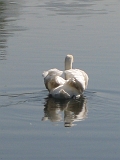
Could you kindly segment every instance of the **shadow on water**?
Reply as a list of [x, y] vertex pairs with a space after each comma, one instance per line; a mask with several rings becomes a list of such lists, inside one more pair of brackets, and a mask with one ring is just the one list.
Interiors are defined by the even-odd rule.
[[[73, 99], [67, 100], [63, 100], [55, 99], [51, 97], [47, 97], [49, 98], [46, 98], [44, 106], [44, 118], [43, 116], [42, 121], [45, 121], [50, 120], [51, 122], [55, 122], [64, 121], [64, 126], [66, 127], [70, 127], [74, 125], [73, 122], [78, 121], [80, 121], [85, 119], [87, 115], [87, 111], [86, 100], [84, 97], [82, 97], [78, 100]], [[62, 113], [64, 114], [64, 118], [62, 118]], [[62, 120], [63, 119], [65, 120]]]

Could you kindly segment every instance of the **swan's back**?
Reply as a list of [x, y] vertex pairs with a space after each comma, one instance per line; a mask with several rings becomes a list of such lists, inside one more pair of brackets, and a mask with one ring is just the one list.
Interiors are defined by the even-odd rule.
[[44, 78], [49, 75], [54, 76], [61, 76], [63, 73], [64, 72], [59, 70], [55, 68], [53, 69], [51, 69], [47, 71], [44, 71], [42, 75]]

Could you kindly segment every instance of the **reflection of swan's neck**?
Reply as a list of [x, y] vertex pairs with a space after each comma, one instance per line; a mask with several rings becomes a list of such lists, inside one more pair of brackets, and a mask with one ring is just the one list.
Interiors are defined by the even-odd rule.
[[67, 55], [65, 59], [65, 70], [67, 70], [72, 69], [73, 57], [72, 55]]

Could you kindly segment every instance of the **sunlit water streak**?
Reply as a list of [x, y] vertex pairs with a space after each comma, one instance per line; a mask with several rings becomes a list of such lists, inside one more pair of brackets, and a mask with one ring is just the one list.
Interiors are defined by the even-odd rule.
[[20, 2], [17, 2], [13, 0], [12, 2], [8, 0], [4, 0], [4, 1], [1, 0], [0, 3], [0, 60], [6, 60], [7, 54], [7, 48], [8, 38], [13, 36], [15, 32], [20, 31], [25, 31], [26, 29], [26, 28], [22, 26], [16, 25], [16, 22], [19, 18], [18, 19], [19, 15], [19, 11], [21, 7], [21, 6]]

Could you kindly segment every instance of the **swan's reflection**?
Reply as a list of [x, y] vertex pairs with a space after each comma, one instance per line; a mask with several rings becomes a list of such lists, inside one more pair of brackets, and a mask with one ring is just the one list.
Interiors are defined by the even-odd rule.
[[[44, 121], [49, 120], [53, 122], [62, 121], [62, 120], [63, 118], [64, 119], [64, 125], [66, 127], [70, 127], [74, 125], [76, 125], [72, 123], [76, 121], [80, 121], [86, 118], [87, 113], [86, 100], [84, 97], [82, 97], [78, 100], [73, 99], [67, 100], [58, 100], [51, 97], [48, 97], [45, 102], [44, 114], [44, 118], [43, 116], [42, 121]], [[62, 117], [62, 111], [64, 115], [64, 118], [63, 117], [62, 119]]]

